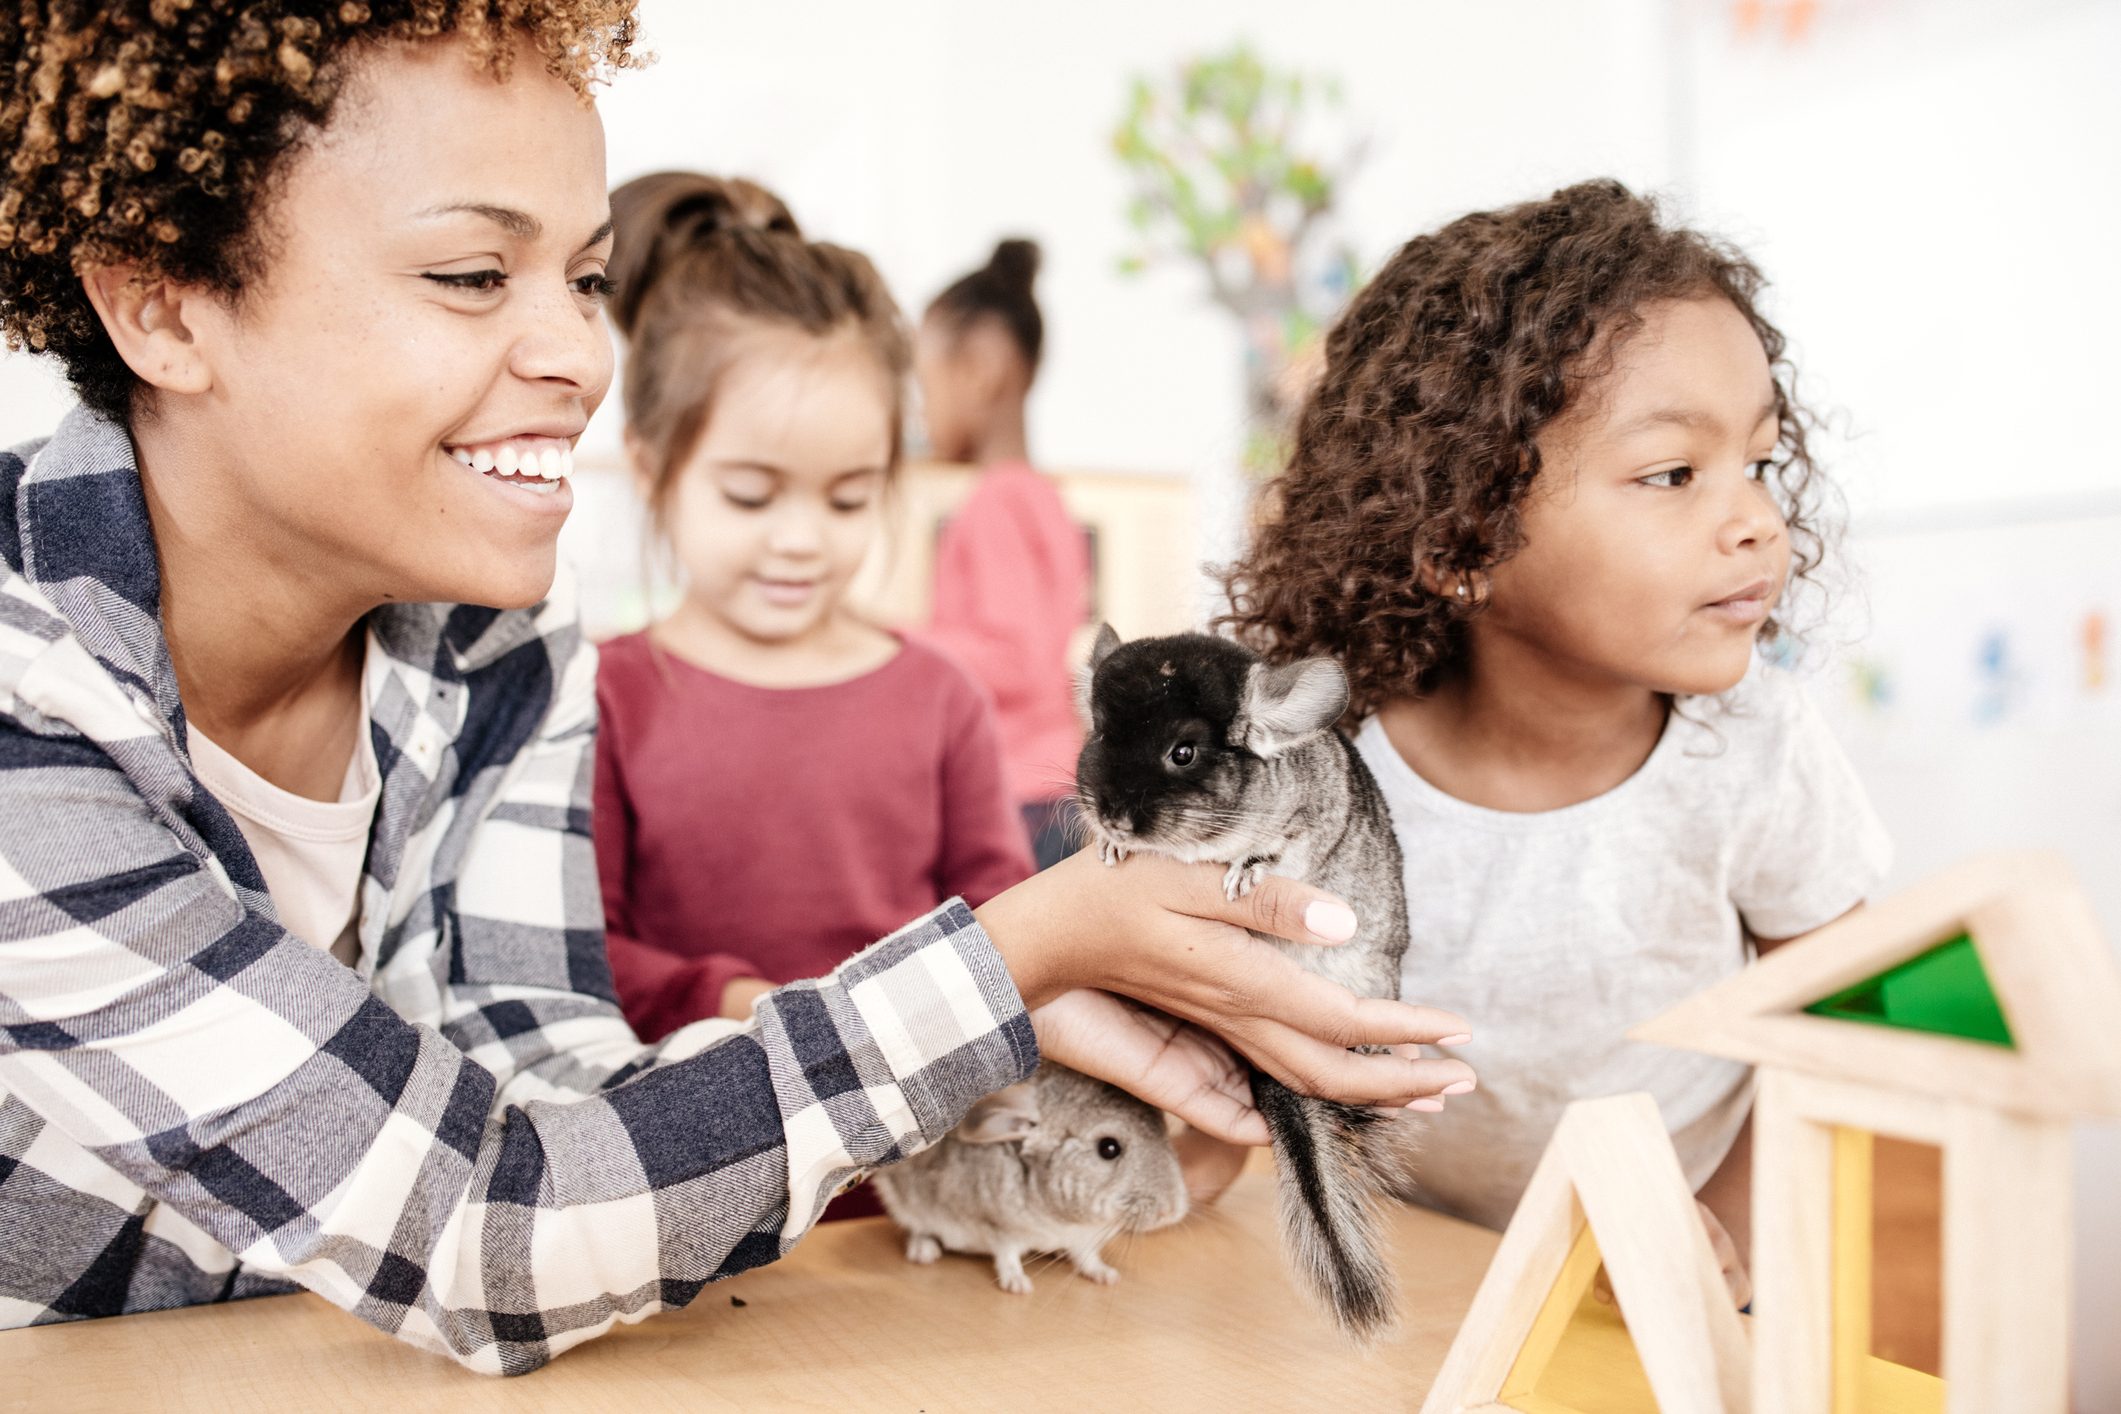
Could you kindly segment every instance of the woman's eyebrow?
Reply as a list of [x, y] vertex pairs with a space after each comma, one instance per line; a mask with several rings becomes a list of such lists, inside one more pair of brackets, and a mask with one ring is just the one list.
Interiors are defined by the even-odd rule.
[[460, 202], [435, 206], [418, 213], [418, 218], [423, 219], [458, 214], [471, 214], [493, 222], [511, 235], [523, 240], [535, 240], [542, 232], [542, 224], [528, 213], [516, 209], [488, 203], [472, 202]]
[[[512, 236], [522, 240], [534, 241], [543, 233], [542, 223], [527, 212], [491, 203], [463, 202], [432, 207], [417, 214], [422, 219], [458, 214], [470, 214], [492, 222]], [[608, 216], [577, 249], [577, 254], [598, 245], [610, 236], [614, 229], [612, 220]]]

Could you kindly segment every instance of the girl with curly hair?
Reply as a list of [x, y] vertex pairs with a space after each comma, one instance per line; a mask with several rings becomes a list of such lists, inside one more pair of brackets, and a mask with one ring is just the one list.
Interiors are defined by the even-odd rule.
[[516, 1372], [785, 1252], [850, 1176], [938, 1140], [980, 1096], [1027, 1077], [1043, 1053], [1120, 1082], [1232, 1138], [1265, 1139], [1222, 1035], [1292, 1085], [1402, 1104], [1461, 1079], [1463, 1064], [1350, 1054], [1348, 1045], [1449, 1036], [1462, 1021], [1394, 1002], [1358, 1001], [1250, 939], [1243, 926], [1326, 944], [1353, 932], [1345, 905], [1292, 885], [1223, 905], [1213, 869], [1060, 867], [970, 910], [950, 900], [829, 973], [759, 997], [750, 1022], [702, 1021], [644, 1047], [613, 1000], [590, 828], [596, 665], [554, 561], [576, 438], [609, 386], [610, 207], [592, 81], [633, 62], [628, 0], [21, 0], [0, 29], [0, 331], [61, 361], [83, 402], [50, 437], [0, 454], [0, 1327], [309, 1289], [384, 1330], [488, 1372]]
[[1302, 408], [1293, 451], [1253, 545], [1227, 576], [1236, 633], [1276, 660], [1329, 654], [1348, 668], [1356, 743], [1386, 791], [1405, 858], [1411, 933], [1404, 986], [1476, 1019], [1482, 1036], [1459, 1051], [1480, 1069], [1482, 1087], [1437, 1118], [1412, 1176], [1420, 1199], [1496, 1227], [1506, 1222], [1564, 1105], [1577, 1098], [1643, 1089], [1656, 1096], [1728, 1264], [1747, 1233], [1744, 1145], [1750, 1090], [1744, 1066], [1626, 1042], [1625, 1030], [1745, 965], [1750, 952], [1820, 926], [1861, 903], [1885, 870], [1889, 845], [1849, 765], [1788, 674], [1756, 660], [1756, 643], [1782, 632], [1787, 589], [1819, 568], [1821, 485], [1781, 334], [1760, 310], [1761, 274], [1740, 252], [1662, 220], [1654, 204], [1604, 180], [1508, 209], [1472, 214], [1407, 243], [1360, 294], [1327, 338], [1325, 372]]

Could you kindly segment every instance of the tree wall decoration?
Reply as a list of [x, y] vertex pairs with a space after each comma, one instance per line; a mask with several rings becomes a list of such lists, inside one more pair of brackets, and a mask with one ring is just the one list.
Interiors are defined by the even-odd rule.
[[1246, 471], [1264, 477], [1280, 467], [1288, 427], [1322, 331], [1354, 289], [1360, 272], [1354, 251], [1333, 227], [1337, 203], [1367, 152], [1367, 138], [1348, 129], [1340, 84], [1330, 77], [1273, 69], [1247, 44], [1187, 60], [1164, 80], [1137, 75], [1112, 146], [1131, 179], [1127, 218], [1138, 244], [1120, 261], [1123, 273], [1140, 274], [1159, 264], [1192, 263], [1205, 271], [1209, 296], [1239, 320], [1245, 339]]

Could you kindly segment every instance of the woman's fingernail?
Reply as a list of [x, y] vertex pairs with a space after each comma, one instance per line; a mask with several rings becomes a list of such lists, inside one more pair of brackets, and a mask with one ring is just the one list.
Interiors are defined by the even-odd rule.
[[1307, 906], [1304, 916], [1305, 926], [1314, 936], [1331, 941], [1345, 941], [1355, 934], [1357, 927], [1357, 916], [1345, 905], [1327, 900], [1316, 900]]
[[1472, 1040], [1470, 1033], [1459, 1033], [1438, 1039], [1434, 1044], [1441, 1046], [1455, 1046], [1467, 1044]]
[[1472, 1092], [1476, 1087], [1476, 1082], [1472, 1080], [1461, 1080], [1445, 1087], [1440, 1093], [1446, 1096], [1458, 1095]]
[[1446, 1103], [1441, 1099], [1430, 1097], [1426, 1097], [1410, 1101], [1405, 1108], [1413, 1110], [1432, 1113], [1444, 1111]]

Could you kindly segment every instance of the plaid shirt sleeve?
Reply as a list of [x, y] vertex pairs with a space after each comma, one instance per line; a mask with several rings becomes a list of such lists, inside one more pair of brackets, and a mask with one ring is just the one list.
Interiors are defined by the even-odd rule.
[[[1037, 1053], [1021, 1003], [996, 953], [958, 901], [861, 953], [830, 976], [769, 995], [751, 1024], [701, 1023], [644, 1049], [619, 1020], [595, 941], [597, 892], [587, 826], [594, 655], [571, 654], [532, 738], [494, 771], [495, 791], [456, 824], [454, 897], [425, 924], [450, 946], [379, 961], [372, 983], [283, 931], [200, 834], [197, 800], [143, 789], [142, 758], [170, 749], [153, 711], [125, 692], [23, 577], [0, 573], [0, 1327], [87, 1314], [99, 1264], [162, 1243], [203, 1271], [291, 1278], [382, 1329], [489, 1373], [523, 1372], [615, 1323], [688, 1302], [705, 1284], [785, 1253], [843, 1179], [935, 1141], [976, 1098], [1028, 1075]], [[107, 1210], [113, 1237], [86, 1248], [69, 1228]], [[121, 1310], [202, 1298], [141, 1292], [135, 1277]]]

